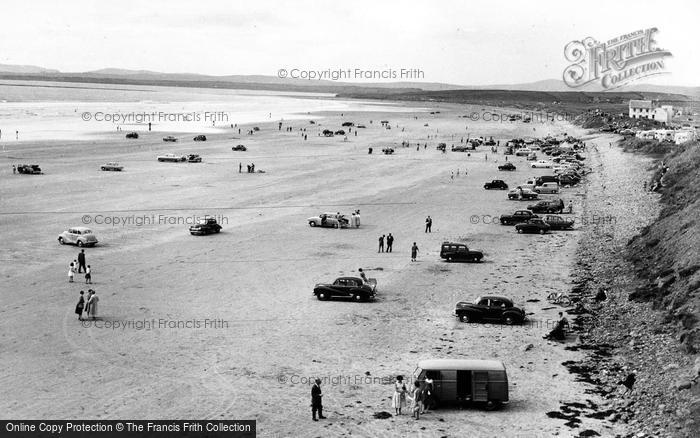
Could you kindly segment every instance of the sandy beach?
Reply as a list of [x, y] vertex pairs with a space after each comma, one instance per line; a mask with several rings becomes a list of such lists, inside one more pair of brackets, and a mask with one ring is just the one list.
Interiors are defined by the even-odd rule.
[[[513, 228], [485, 221], [525, 207], [528, 202], [508, 201], [504, 192], [482, 190], [483, 182], [503, 178], [510, 186], [551, 170], [530, 168], [523, 157], [508, 157], [519, 169], [510, 173], [496, 170], [506, 159], [484, 147], [470, 154], [436, 151], [436, 143], [459, 144], [461, 137], [492, 136], [502, 144], [514, 137], [584, 133], [565, 123], [541, 124], [474, 122], [458, 117], [469, 112], [464, 106], [436, 105], [430, 111], [392, 113], [370, 112], [313, 115], [307, 120], [265, 123], [255, 135], [244, 135], [252, 125], [209, 136], [206, 142], [192, 142], [193, 134], [177, 134], [178, 143], [163, 143], [163, 133], [143, 133], [138, 140], [126, 140], [123, 132], [113, 132], [91, 141], [7, 142], [0, 162], [1, 234], [4, 245], [1, 270], [5, 283], [0, 313], [1, 383], [0, 411], [8, 418], [67, 418], [112, 419], [239, 418], [256, 419], [260, 436], [392, 436], [572, 436], [588, 428], [609, 436], [617, 432], [598, 420], [585, 418], [577, 431], [544, 414], [559, 408], [560, 402], [591, 398], [560, 363], [583, 355], [542, 339], [561, 309], [546, 303], [548, 293], [568, 290], [579, 230], [543, 235], [518, 235]], [[429, 358], [499, 359], [505, 362], [510, 380], [510, 404], [501, 411], [441, 409], [414, 421], [407, 415], [380, 420], [373, 413], [391, 411], [392, 381], [396, 375], [410, 376], [419, 360]], [[57, 244], [57, 234], [72, 226], [90, 226], [101, 243], [85, 250], [100, 300], [100, 320], [81, 324], [73, 311], [83, 282], [68, 283], [66, 273], [79, 248]], [[488, 293], [506, 294], [530, 313], [528, 325], [461, 324], [453, 315], [455, 302]], [[360, 266], [379, 282], [376, 303], [322, 302], [312, 297], [313, 284], [356, 273]], [[324, 211], [348, 213], [360, 208], [363, 225], [358, 229], [321, 229], [309, 227], [305, 219]], [[447, 264], [438, 257], [442, 241], [461, 241], [485, 253], [483, 264]], [[312, 424], [309, 407], [311, 378], [324, 378], [325, 421]], [[208, 214], [220, 217], [221, 234], [199, 237], [189, 235], [187, 219]], [[167, 153], [200, 153], [203, 163], [158, 163], [155, 156]], [[324, 129], [339, 130], [344, 120], [366, 125], [355, 134], [328, 138], [317, 135]], [[582, 212], [585, 186], [564, 189], [561, 197]], [[12, 164], [40, 163], [44, 175], [12, 175]], [[377, 236], [391, 232], [395, 237], [394, 252], [377, 254]], [[100, 165], [113, 160], [125, 166], [124, 172], [100, 172]], [[420, 249], [417, 263], [410, 262], [410, 246], [415, 241]], [[434, 219], [432, 234], [424, 233], [423, 224], [427, 214]], [[385, 145], [397, 148], [394, 156], [379, 153]], [[245, 173], [249, 162], [266, 173]], [[232, 152], [235, 144], [246, 144], [248, 152]], [[378, 120], [389, 120], [391, 129], [380, 128]]]

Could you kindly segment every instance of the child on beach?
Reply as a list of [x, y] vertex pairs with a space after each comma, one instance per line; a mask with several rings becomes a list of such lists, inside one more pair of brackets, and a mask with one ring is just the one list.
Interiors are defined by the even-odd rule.
[[87, 265], [85, 275], [85, 283], [88, 284], [92, 284], [91, 277], [91, 269], [90, 265]]
[[84, 295], [84, 291], [80, 291], [80, 297], [75, 309], [75, 312], [78, 316], [78, 320], [82, 320], [82, 314], [84, 309], [85, 303]]
[[72, 283], [74, 280], [75, 269], [73, 263], [71, 263], [69, 267], [68, 275], [69, 281], [70, 282]]

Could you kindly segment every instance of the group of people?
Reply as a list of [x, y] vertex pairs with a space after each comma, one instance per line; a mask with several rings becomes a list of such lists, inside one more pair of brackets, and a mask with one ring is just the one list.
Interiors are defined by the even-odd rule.
[[385, 235], [380, 236], [378, 240], [379, 244], [378, 252], [385, 252], [384, 247], [385, 239], [386, 241], [386, 252], [392, 252], [394, 239], [393, 235], [390, 233], [387, 235], [389, 236]]
[[94, 289], [88, 289], [87, 298], [84, 294], [84, 291], [80, 290], [80, 296], [74, 312], [78, 315], [78, 320], [83, 321], [83, 312], [85, 312], [88, 319], [93, 319], [93, 320], [97, 318], [97, 310], [99, 299]]
[[360, 209], [353, 211], [350, 218], [350, 222], [349, 226], [355, 228], [359, 228], [360, 226]]
[[409, 401], [410, 407], [413, 419], [419, 420], [421, 414], [428, 413], [430, 409], [434, 406], [433, 383], [432, 379], [426, 378], [423, 385], [417, 380], [409, 391], [402, 375], [398, 375], [394, 384], [394, 393], [392, 399], [392, 406], [395, 410], [395, 415], [402, 415], [402, 409], [406, 407]]
[[92, 284], [91, 271], [91, 266], [86, 264], [86, 258], [85, 251], [83, 248], [78, 255], [77, 259], [70, 263], [69, 267], [68, 276], [69, 282], [72, 283], [74, 282], [74, 278], [76, 274], [84, 273], [85, 277], [85, 284]]

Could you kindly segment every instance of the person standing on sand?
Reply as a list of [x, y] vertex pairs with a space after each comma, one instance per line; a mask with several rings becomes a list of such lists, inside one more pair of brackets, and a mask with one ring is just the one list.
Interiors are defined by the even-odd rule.
[[433, 380], [429, 378], [425, 378], [425, 387], [423, 388], [422, 399], [422, 403], [423, 409], [421, 413], [428, 413], [432, 407], [433, 403]]
[[359, 228], [361, 223], [360, 220], [360, 209], [356, 210], [356, 223], [358, 228]]
[[384, 252], [384, 243], [385, 235], [381, 235], [378, 240], [379, 244], [378, 253], [383, 252]]
[[396, 415], [402, 415], [402, 408], [406, 407], [406, 394], [407, 390], [404, 382], [403, 381], [403, 376], [399, 375], [396, 379], [394, 386], [394, 393], [392, 399], [392, 406], [395, 410]]
[[[17, 170], [16, 165], [12, 165], [13, 174], [17, 174], [16, 173]], [[645, 185], [646, 187], [646, 182]]]
[[82, 314], [85, 306], [84, 291], [80, 291], [80, 297], [75, 309], [75, 312], [78, 316], [78, 320], [81, 321], [82, 319]]
[[432, 222], [432, 218], [429, 216], [428, 215], [425, 221], [425, 233], [431, 233]]
[[393, 235], [390, 233], [389, 233], [386, 239], [387, 243], [387, 248], [386, 252], [392, 252], [393, 243], [394, 239]]
[[422, 393], [420, 386], [420, 384], [416, 379], [414, 388], [411, 392], [411, 395], [408, 397], [411, 402], [412, 417], [419, 420], [422, 403], [421, 397]]
[[239, 162], [239, 173], [242, 173], [242, 164], [243, 163]]
[[91, 319], [95, 320], [97, 316], [99, 298], [94, 290], [91, 290], [92, 294], [88, 300], [87, 304], [88, 306], [88, 315]]
[[84, 312], [85, 310], [86, 314], [89, 314], [90, 302], [90, 298], [92, 297], [93, 291], [92, 289], [88, 289], [88, 291], [87, 295], [85, 299], [85, 307]]
[[78, 255], [78, 269], [77, 273], [81, 273], [85, 271], [86, 271], [86, 267], [85, 250], [81, 248], [81, 252]]
[[74, 279], [75, 271], [74, 265], [72, 262], [69, 267], [68, 276], [70, 284], [71, 283], [72, 283]]
[[312, 420], [317, 422], [316, 414], [318, 411], [318, 419], [327, 419], [323, 415], [322, 397], [323, 395], [320, 387], [321, 379], [316, 379], [314, 385], [312, 386], [311, 393]]
[[418, 251], [419, 251], [418, 247], [416, 243], [417, 242], [413, 242], [413, 245], [411, 249], [411, 262], [416, 261]]
[[90, 265], [87, 265], [85, 273], [85, 283], [88, 284], [92, 284], [91, 275], [91, 269]]

